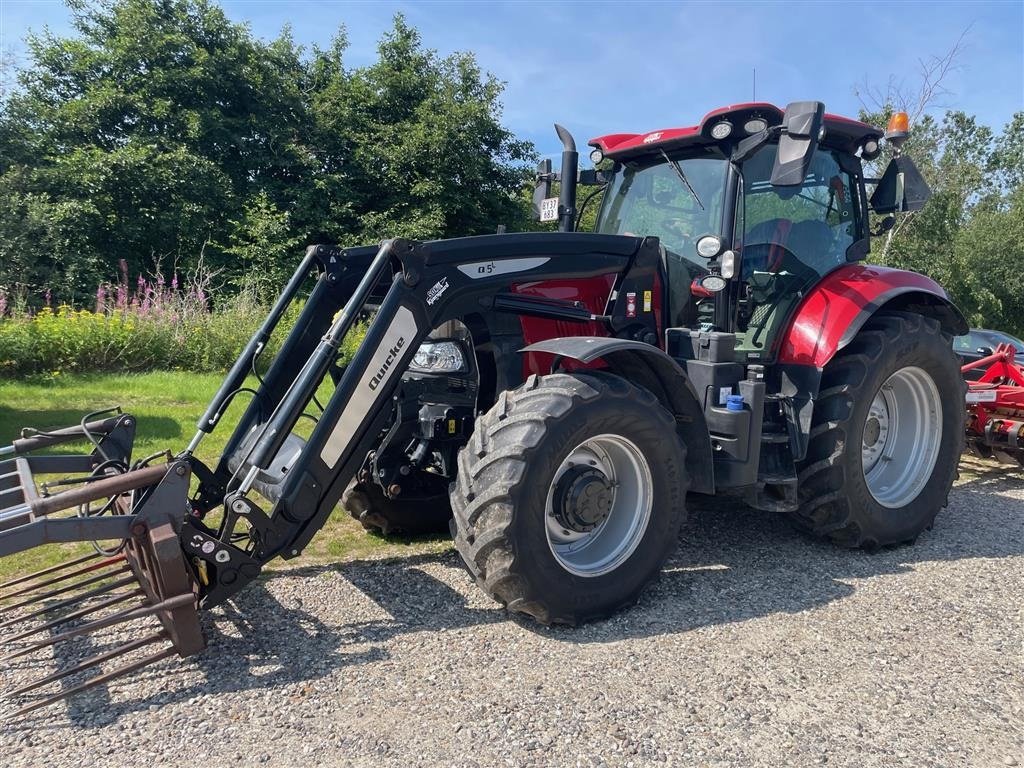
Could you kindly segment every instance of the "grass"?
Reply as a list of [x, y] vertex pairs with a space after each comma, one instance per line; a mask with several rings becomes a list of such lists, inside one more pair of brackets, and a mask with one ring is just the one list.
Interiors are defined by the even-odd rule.
[[[17, 437], [20, 429], [28, 426], [45, 429], [77, 424], [87, 412], [118, 405], [138, 419], [134, 455], [137, 459], [169, 448], [174, 454], [184, 448], [195, 432], [195, 424], [222, 380], [222, 374], [175, 372], [156, 372], [141, 374], [100, 375], [63, 375], [44, 381], [22, 381], [0, 380], [0, 445], [5, 445]], [[396, 556], [443, 551], [451, 546], [447, 538], [422, 539], [407, 541], [369, 534], [339, 506], [300, 559], [289, 563], [278, 561], [272, 567], [283, 568], [294, 564]], [[46, 546], [0, 559], [0, 582], [59, 562], [74, 553], [91, 551], [88, 544]], [[239, 395], [216, 431], [205, 438], [196, 455], [208, 463], [214, 464], [230, 434], [230, 428], [245, 408], [245, 399]], [[72, 443], [58, 447], [59, 452], [85, 451], [79, 444]]]

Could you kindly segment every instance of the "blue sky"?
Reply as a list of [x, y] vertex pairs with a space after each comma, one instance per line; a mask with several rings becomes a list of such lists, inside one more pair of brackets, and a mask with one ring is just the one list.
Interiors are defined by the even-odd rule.
[[[944, 82], [950, 93], [941, 104], [966, 111], [999, 130], [1014, 112], [1024, 109], [1024, 0], [957, 2], [820, 3], [804, 2], [554, 2], [338, 2], [306, 0], [231, 0], [221, 3], [233, 20], [248, 22], [256, 35], [270, 39], [287, 23], [300, 43], [326, 45], [342, 23], [348, 29], [350, 66], [372, 62], [377, 41], [399, 11], [422, 33], [425, 45], [441, 52], [474, 51], [483, 67], [507, 83], [503, 120], [518, 136], [532, 140], [542, 153], [555, 153], [559, 146], [550, 125], [557, 120], [571, 129], [580, 144], [601, 133], [640, 132], [694, 123], [711, 108], [750, 100], [753, 69], [757, 70], [757, 98], [781, 104], [800, 99], [822, 99], [830, 111], [855, 116], [859, 105], [854, 89], [865, 81], [883, 87], [891, 77], [911, 88], [919, 82], [919, 60], [946, 53], [967, 29], [957, 67]], [[0, 45], [23, 56], [24, 33], [47, 26], [57, 33], [70, 31], [67, 9], [58, 0], [0, 0]]]

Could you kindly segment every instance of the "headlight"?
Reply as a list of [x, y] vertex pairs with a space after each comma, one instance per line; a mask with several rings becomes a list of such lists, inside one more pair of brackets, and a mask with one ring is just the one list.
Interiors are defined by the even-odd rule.
[[410, 371], [445, 374], [465, 372], [468, 368], [463, 350], [460, 344], [454, 341], [425, 341], [419, 348], [409, 366]]
[[712, 235], [707, 235], [700, 238], [696, 244], [696, 249], [699, 255], [707, 259], [711, 259], [718, 255], [721, 250], [722, 244], [721, 240], [717, 237]]
[[726, 279], [717, 274], [709, 274], [700, 279], [699, 285], [711, 293], [717, 293], [724, 289], [727, 285]]

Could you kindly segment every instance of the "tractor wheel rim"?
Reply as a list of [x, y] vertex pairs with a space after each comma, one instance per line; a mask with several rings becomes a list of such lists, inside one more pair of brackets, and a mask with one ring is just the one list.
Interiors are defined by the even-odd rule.
[[[546, 532], [550, 550], [561, 567], [575, 575], [585, 577], [598, 577], [615, 571], [633, 554], [647, 530], [653, 504], [653, 482], [650, 467], [642, 452], [629, 440], [619, 435], [603, 434], [588, 439], [573, 449], [557, 468], [549, 487], [545, 510]], [[573, 530], [556, 513], [556, 504], [565, 504], [560, 484], [566, 474], [582, 469], [592, 476], [599, 472], [607, 481], [607, 513], [591, 530]]]
[[862, 466], [868, 489], [878, 503], [889, 508], [901, 508], [916, 499], [930, 478], [940, 451], [943, 412], [938, 389], [932, 377], [921, 368], [910, 366], [896, 371], [882, 385], [872, 400], [862, 431]]

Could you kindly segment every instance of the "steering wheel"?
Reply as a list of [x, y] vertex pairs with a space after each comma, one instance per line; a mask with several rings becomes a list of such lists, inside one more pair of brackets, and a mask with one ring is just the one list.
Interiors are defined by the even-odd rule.
[[691, 231], [692, 227], [692, 223], [689, 219], [681, 217], [665, 218], [662, 223], [666, 230], [670, 232], [674, 235], [681, 241], [689, 241], [693, 239]]

